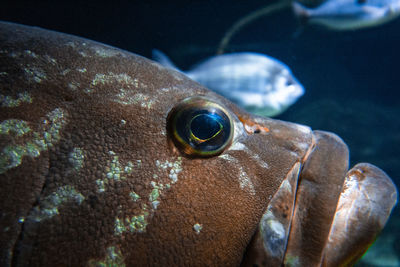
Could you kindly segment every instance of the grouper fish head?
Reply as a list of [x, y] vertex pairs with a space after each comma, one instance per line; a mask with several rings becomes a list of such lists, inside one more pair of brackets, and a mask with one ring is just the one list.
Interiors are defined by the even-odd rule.
[[[78, 37], [11, 23], [0, 22], [0, 266], [169, 266], [200, 265], [215, 266], [295, 264], [299, 266], [335, 265], [339, 262], [351, 262], [360, 257], [384, 225], [397, 198], [395, 186], [382, 170], [368, 164], [359, 164], [348, 172], [348, 153], [346, 145], [336, 135], [296, 124], [250, 115], [227, 100], [194, 82], [183, 75], [137, 55]], [[367, 202], [364, 197], [370, 197], [375, 206], [365, 204], [362, 211], [370, 210], [367, 215], [340, 203]], [[353, 228], [340, 227], [344, 221]], [[335, 216], [339, 209], [347, 211]]]

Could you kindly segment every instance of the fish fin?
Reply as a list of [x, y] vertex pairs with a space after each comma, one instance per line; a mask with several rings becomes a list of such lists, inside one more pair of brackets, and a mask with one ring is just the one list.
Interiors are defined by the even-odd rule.
[[180, 71], [176, 66], [169, 58], [168, 56], [159, 50], [157, 49], [153, 49], [152, 52], [152, 59], [156, 61], [162, 65], [166, 67]]
[[293, 1], [292, 4], [293, 11], [296, 15], [300, 21], [301, 24], [304, 25], [306, 24], [310, 16], [310, 10], [306, 7], [299, 3], [295, 1]]

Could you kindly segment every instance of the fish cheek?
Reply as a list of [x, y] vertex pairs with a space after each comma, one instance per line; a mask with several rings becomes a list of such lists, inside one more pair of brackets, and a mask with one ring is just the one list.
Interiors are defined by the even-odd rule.
[[[255, 196], [240, 187], [239, 177], [240, 173], [236, 169], [226, 165], [224, 160], [220, 158], [214, 158], [210, 159], [192, 160], [185, 166], [183, 174], [185, 178], [175, 187], [177, 194], [177, 201], [171, 203], [175, 209], [170, 210], [171, 214], [177, 211], [184, 212], [188, 225], [182, 225], [181, 218], [177, 223], [180, 232], [187, 231], [186, 235], [179, 234], [179, 236], [196, 236], [193, 240], [195, 246], [192, 252], [196, 254], [196, 259], [200, 262], [206, 259], [212, 259], [208, 264], [216, 264], [215, 260], [220, 260], [219, 264], [227, 263], [236, 264], [240, 263], [244, 251], [252, 235], [252, 231], [257, 224], [257, 214], [261, 208], [255, 204], [256, 202]], [[197, 223], [203, 226], [199, 234], [194, 235], [193, 226]], [[179, 216], [170, 216], [173, 218], [179, 218]]]

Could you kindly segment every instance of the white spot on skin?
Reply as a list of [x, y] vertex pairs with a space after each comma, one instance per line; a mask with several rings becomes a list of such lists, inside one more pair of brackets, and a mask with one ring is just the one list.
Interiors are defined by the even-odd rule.
[[161, 193], [164, 189], [164, 185], [160, 183], [157, 183], [153, 181], [152, 180], [151, 185], [153, 188], [149, 196], [149, 201], [151, 202], [153, 209], [153, 210], [157, 209], [157, 208], [160, 203], [159, 198], [161, 194]]
[[129, 193], [130, 196], [133, 201], [136, 202], [140, 199], [140, 196], [135, 192], [133, 191]]
[[200, 234], [200, 233], [202, 229], [203, 228], [201, 224], [197, 223], [193, 226], [193, 228], [196, 233], [196, 234]]
[[92, 267], [103, 267], [107, 266], [114, 267], [125, 267], [124, 257], [120, 249], [113, 246], [107, 248], [107, 253], [104, 259], [103, 260], [93, 259], [88, 261], [87, 266]]
[[292, 192], [292, 187], [291, 185], [287, 179], [286, 179], [282, 182], [281, 187], [282, 189], [288, 191], [288, 192]]
[[34, 58], [38, 58], [38, 56], [33, 52], [29, 50], [25, 50], [24, 52], [25, 54]]
[[91, 84], [94, 86], [96, 86], [100, 84], [102, 85], [115, 82], [115, 81], [122, 84], [123, 85], [127, 85], [132, 86], [136, 88], [139, 86], [138, 80], [133, 78], [127, 74], [126, 73], [116, 74], [110, 72], [107, 74], [96, 74]]
[[105, 181], [101, 179], [97, 179], [96, 182], [98, 189], [96, 190], [100, 193], [106, 192], [105, 191]]
[[118, 181], [127, 179], [127, 175], [128, 175], [132, 173], [134, 165], [131, 161], [128, 161], [125, 166], [120, 162], [119, 157], [115, 152], [111, 151], [107, 152], [111, 157], [112, 155], [112, 159], [105, 167], [105, 177], [101, 179], [96, 180], [96, 183], [98, 188], [98, 192], [100, 193], [105, 191], [106, 189], [106, 185], [108, 185], [110, 180]]
[[222, 154], [224, 155], [220, 155], [219, 157], [232, 163], [237, 167], [239, 171], [239, 175], [238, 178], [241, 189], [246, 189], [248, 190], [250, 194], [255, 195], [255, 191], [254, 186], [251, 180], [248, 176], [247, 174], [239, 164], [239, 161], [235, 158], [227, 154]]
[[[9, 169], [19, 166], [22, 162], [23, 157], [28, 156], [35, 158], [39, 156], [41, 152], [47, 150], [60, 140], [61, 136], [60, 135], [61, 128], [66, 124], [66, 118], [65, 113], [61, 108], [57, 108], [46, 115], [48, 119], [43, 121], [40, 125], [42, 129], [38, 132], [33, 132], [30, 139], [25, 140], [25, 142], [21, 144], [11, 143], [6, 145], [0, 154], [0, 174], [4, 173]], [[25, 121], [19, 121], [22, 123]]]
[[156, 166], [160, 169], [165, 169], [170, 168], [169, 175], [168, 175], [170, 179], [171, 179], [173, 184], [177, 182], [178, 180], [178, 175], [182, 170], [181, 164], [182, 162], [182, 157], [178, 157], [178, 160], [174, 162], [164, 161], [166, 162], [161, 162], [158, 160], [156, 160]]
[[82, 168], [84, 159], [84, 155], [82, 149], [78, 148], [74, 148], [69, 154], [69, 155], [68, 159], [74, 170], [78, 171]]
[[118, 180], [126, 178], [120, 175], [124, 172], [120, 163], [119, 160], [118, 156], [114, 156], [113, 159], [109, 165], [106, 169], [107, 170], [106, 177], [109, 179], [111, 179]]
[[0, 134], [5, 135], [7, 135], [11, 133], [15, 134], [18, 137], [25, 135], [25, 134], [30, 132], [31, 130], [28, 125], [27, 122], [21, 120], [11, 119], [10, 120], [6, 120], [0, 123]]
[[59, 209], [58, 211], [59, 206], [67, 202], [74, 202], [79, 206], [83, 201], [85, 199], [83, 195], [76, 191], [75, 188], [69, 185], [58, 188], [57, 190], [40, 201], [39, 205], [34, 208], [28, 218], [40, 223], [43, 220], [51, 218], [54, 216], [59, 214]]
[[241, 139], [242, 137], [247, 135], [247, 133], [243, 124], [244, 123], [238, 122], [240, 121], [235, 121], [234, 124], [234, 133], [233, 140], [232, 144], [238, 143]]
[[353, 192], [358, 191], [360, 191], [356, 189], [360, 188], [360, 186], [356, 175], [350, 175], [348, 179], [345, 179], [345, 180], [342, 192], [340, 196], [342, 198], [349, 198], [352, 194]]
[[285, 232], [284, 228], [280, 222], [276, 220], [272, 220], [270, 221], [269, 222], [269, 226], [272, 231], [280, 238], [283, 238], [285, 236]]
[[273, 255], [278, 258], [284, 251], [283, 251], [286, 246], [287, 237], [286, 236], [286, 232], [284, 227], [276, 218], [269, 208], [268, 211], [264, 213], [260, 222], [260, 232], [263, 239], [264, 248], [269, 255]]
[[5, 96], [0, 94], [0, 106], [3, 107], [16, 107], [23, 103], [32, 103], [32, 99], [33, 100], [31, 96], [28, 92], [22, 92], [24, 93], [19, 93], [16, 99], [13, 98], [9, 96]]
[[89, 47], [95, 52], [96, 56], [104, 58], [114, 57], [119, 56], [124, 57], [126, 56], [119, 51], [119, 50], [102, 46], [97, 46], [96, 45]]
[[239, 177], [240, 187], [243, 189], [248, 188], [251, 194], [254, 195], [255, 195], [255, 190], [251, 180], [250, 179], [247, 174], [242, 168], [243, 167], [239, 167]]
[[24, 68], [24, 70], [29, 79], [37, 83], [41, 83], [42, 81], [47, 79], [47, 75], [46, 74], [42, 69], [36, 67], [33, 67], [29, 68]]
[[46, 55], [45, 54], [44, 59], [51, 64], [56, 65], [57, 63], [56, 59], [53, 58], [48, 55]]
[[236, 151], [239, 150], [243, 150], [243, 151], [247, 150], [247, 147], [243, 144], [239, 142], [235, 142], [237, 143], [232, 144], [230, 148], [230, 150]]
[[237, 163], [238, 161], [237, 159], [227, 154], [221, 154], [223, 155], [219, 155], [219, 158], [221, 158], [227, 161], [234, 162], [232, 163]]
[[311, 134], [312, 131], [311, 130], [309, 127], [303, 125], [295, 124], [296, 129], [303, 133], [308, 135]]
[[245, 152], [253, 159], [263, 168], [269, 168], [269, 165], [265, 162], [261, 160], [259, 156], [249, 149], [243, 144], [239, 142], [235, 142], [229, 149], [229, 150], [236, 151], [240, 150]]
[[155, 102], [153, 98], [149, 96], [144, 94], [138, 93], [133, 94], [133, 91], [126, 91], [125, 89], [121, 88], [119, 93], [116, 95], [116, 99], [113, 101], [124, 105], [127, 105], [138, 104], [142, 107], [150, 109], [154, 103]]
[[76, 70], [79, 72], [83, 73], [87, 72], [87, 69], [85, 68], [77, 68]]
[[67, 69], [69, 68], [65, 69], [64, 70], [59, 73], [64, 76], [68, 74], [71, 70], [72, 69]]
[[149, 215], [147, 211], [143, 209], [141, 214], [130, 217], [126, 217], [126, 218], [122, 220], [117, 217], [115, 221], [115, 225], [114, 232], [115, 235], [121, 235], [125, 232], [129, 232], [133, 233], [138, 232], [140, 233], [145, 232], [146, 228], [148, 224], [147, 219]]
[[295, 143], [297, 147], [301, 149], [302, 150], [306, 151], [309, 147], [309, 144], [305, 143]]
[[74, 91], [78, 89], [80, 85], [80, 83], [76, 82], [70, 82], [72, 83], [68, 83], [68, 88], [69, 88]]

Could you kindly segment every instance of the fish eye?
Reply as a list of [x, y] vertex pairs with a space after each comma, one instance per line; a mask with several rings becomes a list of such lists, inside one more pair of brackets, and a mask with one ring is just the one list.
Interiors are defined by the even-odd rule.
[[229, 114], [221, 105], [210, 100], [205, 97], [196, 96], [198, 97], [190, 97], [185, 99], [172, 109], [168, 115], [167, 120], [167, 129], [169, 137], [180, 150], [189, 157], [209, 157], [220, 154], [231, 143], [233, 135], [233, 123]]
[[366, 0], [357, 0], [355, 1], [359, 4], [364, 4], [368, 1]]

